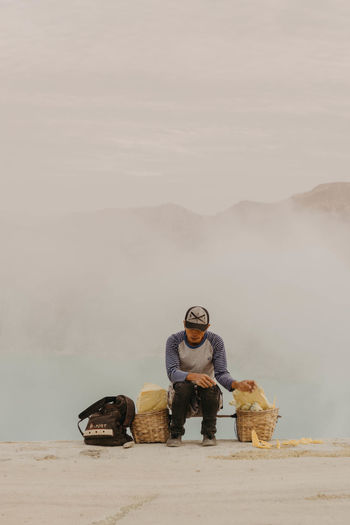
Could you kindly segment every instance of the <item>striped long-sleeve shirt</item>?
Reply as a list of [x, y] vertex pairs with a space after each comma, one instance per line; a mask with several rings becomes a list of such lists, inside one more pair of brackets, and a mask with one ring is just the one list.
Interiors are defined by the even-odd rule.
[[234, 381], [227, 369], [226, 353], [223, 340], [220, 336], [212, 332], [207, 331], [201, 343], [195, 346], [190, 345], [187, 339], [185, 329], [170, 336], [167, 340], [166, 347], [166, 369], [169, 380], [173, 383], [186, 380], [188, 373], [205, 373], [214, 378], [227, 390], [232, 391], [232, 382]]

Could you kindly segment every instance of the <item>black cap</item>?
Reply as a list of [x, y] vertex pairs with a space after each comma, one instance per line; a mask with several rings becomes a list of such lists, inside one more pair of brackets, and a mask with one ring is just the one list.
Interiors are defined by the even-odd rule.
[[204, 307], [200, 306], [191, 306], [187, 311], [185, 315], [185, 327], [188, 328], [197, 329], [203, 331], [207, 329], [209, 322], [209, 313]]

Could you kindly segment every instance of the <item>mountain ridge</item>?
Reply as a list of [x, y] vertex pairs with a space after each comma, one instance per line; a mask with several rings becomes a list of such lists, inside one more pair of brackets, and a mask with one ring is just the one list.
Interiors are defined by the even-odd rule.
[[350, 182], [337, 181], [339, 182], [323, 183], [318, 185], [308, 191], [294, 194], [285, 199], [269, 202], [250, 200], [242, 200], [235, 203], [231, 206], [214, 214], [202, 214], [194, 211], [182, 205], [170, 201], [162, 204], [123, 208], [112, 208], [112, 207], [97, 209], [89, 211], [73, 212], [63, 215], [66, 217], [80, 217], [93, 214], [96, 216], [111, 216], [119, 214], [122, 216], [131, 213], [137, 217], [152, 218], [152, 212], [159, 212], [162, 216], [168, 211], [172, 212], [173, 216], [181, 216], [181, 214], [186, 213], [188, 217], [199, 219], [210, 219], [219, 217], [234, 212], [246, 212], [252, 209], [262, 211], [279, 211], [285, 207], [293, 208], [298, 211], [309, 209], [313, 211], [338, 212], [346, 211], [350, 213]]

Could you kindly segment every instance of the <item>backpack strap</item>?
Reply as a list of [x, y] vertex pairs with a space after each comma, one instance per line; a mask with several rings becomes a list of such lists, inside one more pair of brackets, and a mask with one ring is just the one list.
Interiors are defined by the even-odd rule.
[[119, 398], [122, 398], [125, 403], [126, 407], [126, 411], [124, 420], [123, 425], [124, 428], [130, 427], [135, 415], [135, 405], [133, 400], [128, 397], [124, 395], [120, 395]]
[[84, 436], [83, 431], [81, 429], [79, 423], [83, 420], [80, 420], [80, 422], [79, 420], [77, 424], [79, 431], [84, 438]]
[[79, 417], [80, 421], [84, 420], [85, 419], [91, 415], [92, 413], [97, 412], [102, 408], [108, 403], [117, 401], [116, 400], [116, 396], [107, 396], [94, 403], [91, 405], [86, 409], [80, 413], [78, 417]]

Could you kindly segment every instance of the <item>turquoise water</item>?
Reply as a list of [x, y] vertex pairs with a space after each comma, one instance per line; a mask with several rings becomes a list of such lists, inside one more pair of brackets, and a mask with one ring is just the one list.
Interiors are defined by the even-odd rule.
[[[78, 414], [93, 402], [107, 395], [125, 394], [135, 400], [144, 382], [153, 382], [167, 389], [168, 381], [165, 373], [163, 356], [140, 359], [123, 359], [113, 357], [71, 356], [53, 354], [49, 356], [3, 355], [0, 375], [2, 410], [0, 441], [62, 440], [81, 439], [77, 427]], [[318, 384], [290, 382], [259, 378], [259, 382], [264, 388], [268, 398], [272, 401], [275, 395], [282, 416], [277, 425], [274, 438], [295, 438], [309, 436], [316, 438], [343, 437], [350, 435], [350, 425], [344, 392], [340, 386], [338, 393], [333, 384], [330, 395], [322, 397], [320, 388]], [[234, 420], [228, 418], [218, 420], [218, 438], [227, 439], [234, 437]], [[200, 418], [194, 418], [187, 421], [185, 439], [200, 439]], [[224, 390], [224, 407], [221, 413], [232, 414], [235, 410], [229, 403], [233, 395]]]

